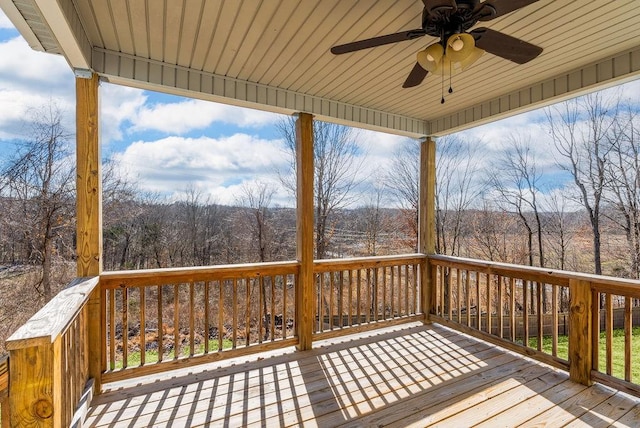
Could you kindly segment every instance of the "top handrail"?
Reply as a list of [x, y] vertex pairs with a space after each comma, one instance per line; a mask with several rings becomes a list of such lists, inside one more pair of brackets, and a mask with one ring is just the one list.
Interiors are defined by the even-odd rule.
[[452, 265], [461, 264], [476, 267], [485, 271], [489, 271], [500, 274], [528, 274], [548, 278], [550, 283], [561, 285], [568, 285], [569, 280], [576, 280], [587, 281], [592, 283], [593, 288], [604, 291], [612, 288], [621, 292], [640, 293], [640, 282], [636, 280], [607, 276], [561, 270], [504, 263], [444, 255], [429, 255], [428, 260]]
[[132, 270], [115, 271], [103, 272], [100, 276], [102, 288], [116, 288], [124, 284], [128, 286], [158, 285], [158, 279], [162, 277], [162, 282], [171, 283], [207, 281], [234, 278], [247, 278], [271, 275], [297, 273], [299, 266], [297, 261], [254, 263], [190, 267]]
[[357, 269], [358, 268], [394, 266], [400, 264], [412, 264], [421, 262], [426, 259], [426, 255], [419, 253], [411, 253], [407, 254], [382, 256], [375, 256], [351, 258], [339, 259], [326, 259], [314, 261], [314, 272], [316, 273], [339, 270]]
[[6, 350], [12, 350], [35, 346], [50, 344], [66, 331], [67, 327], [71, 324], [88, 300], [92, 292], [99, 284], [99, 277], [83, 277], [74, 279], [68, 286], [59, 293], [39, 311], [9, 337], [6, 342]]

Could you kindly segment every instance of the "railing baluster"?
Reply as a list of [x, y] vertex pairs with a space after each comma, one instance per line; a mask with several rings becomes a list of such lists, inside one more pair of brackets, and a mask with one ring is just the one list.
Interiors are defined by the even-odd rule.
[[140, 304], [140, 327], [139, 331], [140, 337], [140, 365], [144, 366], [146, 362], [146, 287], [139, 287]]
[[218, 315], [218, 352], [222, 351], [223, 347], [224, 318], [224, 295], [225, 283], [226, 281], [222, 279], [218, 281], [219, 290]]
[[385, 320], [387, 319], [387, 268], [385, 265], [382, 269], [382, 319]]
[[[462, 322], [462, 309], [461, 300], [462, 296], [461, 291], [461, 285], [462, 277], [460, 269], [456, 268], [456, 291], [457, 297], [456, 301], [457, 309], [457, 316], [456, 321], [460, 323]], [[453, 269], [448, 270], [451, 276]]]
[[339, 328], [344, 328], [344, 295], [343, 291], [344, 287], [344, 271], [340, 270], [338, 273], [339, 288], [338, 289], [338, 319], [339, 325], [338, 323]]
[[365, 308], [366, 309], [365, 316], [365, 322], [369, 324], [371, 318], [372, 306], [371, 294], [372, 290], [371, 275], [370, 269], [366, 268], [365, 270], [366, 274], [366, 284], [365, 293], [366, 297]]
[[390, 290], [391, 312], [391, 317], [392, 319], [396, 317], [396, 312], [395, 289], [396, 285], [395, 276], [395, 265], [390, 268]]
[[475, 271], [476, 285], [476, 296], [477, 300], [476, 307], [476, 321], [477, 319], [476, 326], [477, 330], [481, 331], [481, 324], [482, 310], [480, 290], [480, 273], [477, 271]]
[[116, 322], [115, 315], [115, 295], [117, 291], [113, 289], [109, 291], [109, 339], [110, 344], [109, 348], [110, 362], [110, 370], [115, 370], [115, 326]]
[[465, 270], [465, 279], [464, 283], [466, 296], [466, 323], [469, 328], [471, 325], [471, 299], [470, 284], [470, 280], [469, 276], [470, 272], [469, 270]]
[[542, 352], [543, 348], [543, 343], [544, 323], [543, 325], [544, 317], [544, 312], [542, 294], [545, 283], [537, 281], [536, 284], [537, 307], [538, 315], [537, 321], [538, 329], [538, 343], [537, 350]]
[[605, 320], [606, 354], [606, 374], [612, 375], [613, 369], [612, 371], [613, 357], [612, 358], [613, 346], [613, 301], [611, 293], [607, 293], [605, 297], [606, 311]]
[[264, 286], [264, 276], [261, 275], [258, 279], [259, 293], [259, 303], [258, 314], [259, 312], [258, 321], [258, 343], [263, 343], [263, 320], [266, 315], [266, 310], [262, 309], [266, 306], [266, 298]]
[[[246, 305], [245, 308], [246, 312], [245, 325], [245, 331], [246, 339], [245, 344], [247, 347], [250, 346], [250, 342], [251, 330], [250, 326], [251, 316], [251, 295], [250, 284], [251, 282], [249, 278], [243, 280], [245, 284]], [[283, 312], [283, 318], [284, 316], [284, 310]], [[284, 319], [283, 322], [284, 325]]]
[[410, 281], [409, 270], [409, 265], [405, 264], [404, 266], [405, 270], [405, 279], [404, 283], [405, 289], [405, 310], [404, 315], [407, 316], [410, 314], [409, 301], [409, 285]]
[[362, 269], [358, 268], [356, 282], [357, 280], [357, 295], [356, 299], [357, 299], [356, 305], [357, 319], [356, 317], [357, 323], [358, 325], [362, 324], [361, 313], [361, 289], [362, 285], [361, 278], [361, 270]]
[[[235, 349], [237, 348], [238, 321], [238, 310], [237, 279], [233, 277], [232, 284], [232, 341], [233, 343], [232, 348]], [[273, 292], [271, 296], [273, 302]], [[272, 340], [273, 338], [273, 330], [272, 332]], [[273, 322], [273, 318], [271, 321]]]
[[497, 312], [498, 318], [498, 334], [500, 338], [504, 337], [503, 330], [504, 332], [503, 308], [504, 307], [503, 302], [503, 278], [502, 274], [497, 276], [498, 298]]
[[317, 308], [318, 314], [318, 327], [319, 332], [324, 332], [324, 317], [323, 312], [324, 304], [324, 295], [323, 291], [324, 287], [324, 273], [320, 273], [315, 275], [317, 286], [318, 284], [318, 290], [317, 294], [318, 298]]
[[195, 308], [195, 298], [194, 294], [195, 290], [193, 280], [189, 284], [189, 345], [190, 343], [189, 355], [190, 357], [194, 356], [195, 352], [195, 316], [194, 312]]
[[158, 357], [157, 362], [163, 362], [164, 346], [164, 337], [163, 314], [163, 286], [158, 284], [157, 299], [158, 297], [157, 308], [158, 313], [157, 330], [158, 352]]
[[559, 310], [558, 305], [558, 286], [554, 284], [552, 286], [552, 354], [555, 358], [557, 356], [558, 346], [558, 314]]
[[352, 312], [353, 302], [352, 290], [353, 286], [353, 271], [349, 269], [348, 274], [348, 281], [349, 285], [348, 290], [348, 308], [349, 326], [353, 326]]
[[523, 321], [524, 337], [523, 342], [524, 346], [529, 347], [529, 309], [528, 294], [528, 290], [530, 286], [530, 281], [523, 281], [523, 288], [522, 292], [523, 296]]
[[633, 325], [632, 316], [632, 300], [629, 296], [625, 296], [624, 317], [624, 357], [624, 379], [628, 382], [632, 382], [632, 329]]
[[270, 322], [271, 334], [271, 341], [275, 341], [275, 307], [276, 309], [275, 302], [276, 298], [275, 289], [275, 279], [274, 275], [269, 277], [271, 288], [271, 302], [270, 300], [271, 306], [271, 318]]
[[516, 303], [515, 294], [515, 278], [509, 278], [510, 296], [510, 337], [512, 342], [516, 342], [516, 306], [515, 301]]
[[128, 305], [128, 293], [129, 289], [125, 288], [122, 292], [122, 338], [123, 360], [123, 368], [127, 368], [128, 364]]
[[330, 330], [333, 330], [334, 324], [334, 276], [333, 272], [330, 272], [329, 275], [329, 324]]
[[445, 273], [447, 272], [447, 268], [443, 266], [439, 266], [440, 274], [440, 288], [444, 294], [446, 290], [446, 297], [448, 301], [447, 305], [448, 311], [448, 318], [451, 322], [453, 319], [453, 296], [452, 298], [453, 293], [450, 284], [452, 283], [448, 280], [449, 276]]
[[181, 347], [180, 340], [180, 313], [179, 290], [179, 284], [175, 283], [173, 288], [174, 308], [174, 318], [173, 322], [174, 332], [174, 343], [173, 350], [174, 352], [173, 359], [177, 360], [179, 356]]
[[487, 331], [489, 334], [493, 334], [492, 317], [492, 303], [491, 305], [492, 289], [491, 285], [492, 283], [492, 277], [493, 275], [488, 272], [486, 274], [487, 302]]
[[287, 301], [288, 289], [288, 278], [286, 275], [282, 275], [283, 293], [282, 291], [283, 297], [283, 313], [282, 334], [283, 340], [287, 338], [288, 311]]
[[209, 350], [210, 332], [210, 282], [205, 280], [204, 285], [204, 346], [204, 354], [208, 354], [210, 349]]

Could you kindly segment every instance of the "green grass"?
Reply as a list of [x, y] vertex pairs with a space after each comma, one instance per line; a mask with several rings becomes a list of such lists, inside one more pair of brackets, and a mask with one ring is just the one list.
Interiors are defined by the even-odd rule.
[[[127, 360], [128, 362], [128, 367], [136, 367], [140, 365], [141, 352], [129, 352]], [[150, 350], [145, 352], [145, 364], [157, 363], [158, 359], [158, 351]], [[209, 353], [216, 352], [219, 344], [218, 339], [209, 340]], [[180, 353], [179, 357], [188, 357], [190, 354], [190, 348], [188, 345], [180, 348]], [[123, 367], [122, 354], [116, 356], [115, 369], [119, 369]], [[223, 339], [222, 349], [231, 349], [234, 343], [228, 339]], [[195, 356], [196, 355], [204, 353], [204, 344], [199, 344], [194, 351]], [[163, 355], [163, 361], [168, 360], [172, 360], [174, 357], [174, 351], [172, 351]]]
[[[613, 329], [612, 354], [612, 375], [617, 378], [624, 379], [624, 358], [625, 342], [623, 329]], [[640, 327], [634, 327], [632, 331], [631, 368], [632, 381], [635, 383], [640, 383]], [[601, 332], [599, 343], [599, 371], [606, 374], [606, 339], [605, 332]], [[564, 359], [568, 359], [568, 336], [558, 336], [557, 356]], [[551, 354], [552, 350], [552, 337], [543, 337], [542, 349], [546, 353]], [[529, 347], [537, 350], [537, 338], [529, 338]]]

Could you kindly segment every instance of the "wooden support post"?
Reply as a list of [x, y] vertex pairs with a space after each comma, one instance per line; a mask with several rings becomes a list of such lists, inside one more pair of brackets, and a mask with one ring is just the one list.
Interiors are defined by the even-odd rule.
[[571, 279], [569, 285], [570, 289], [569, 340], [569, 369], [570, 379], [576, 382], [586, 385], [592, 385], [591, 373], [592, 365], [592, 315], [593, 295], [591, 288], [591, 282], [582, 280]]
[[300, 113], [296, 121], [296, 143], [297, 201], [297, 259], [300, 264], [296, 293], [296, 325], [299, 342], [297, 347], [299, 351], [311, 349], [314, 320], [314, 307], [313, 240], [314, 220], [313, 212], [314, 182], [313, 129], [313, 116], [306, 113]]
[[[419, 198], [419, 230], [418, 249], [420, 253], [428, 255], [435, 253], [435, 236], [436, 232], [435, 221], [435, 182], [436, 173], [435, 169], [436, 145], [435, 141], [429, 137], [421, 142], [420, 159]], [[427, 259], [421, 265], [420, 273], [421, 295], [421, 309], [424, 314], [425, 323], [429, 321], [429, 314], [435, 310], [436, 300], [436, 291], [430, 266]]]
[[[98, 276], [102, 270], [102, 200], [101, 161], [99, 139], [98, 89], [99, 83], [97, 74], [93, 74], [90, 79], [76, 78], [76, 129], [77, 180], [76, 184], [77, 194], [76, 212], [77, 216], [77, 275], [81, 277]], [[94, 379], [94, 393], [99, 394], [101, 387], [101, 367], [102, 353], [106, 351], [101, 348], [102, 339], [101, 322], [100, 287], [96, 287], [88, 302], [88, 329], [89, 335], [88, 376]]]

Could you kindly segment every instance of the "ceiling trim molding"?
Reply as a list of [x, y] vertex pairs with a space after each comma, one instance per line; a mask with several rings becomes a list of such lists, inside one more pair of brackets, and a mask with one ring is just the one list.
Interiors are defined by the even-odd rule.
[[496, 98], [475, 105], [459, 112], [433, 120], [430, 124], [432, 135], [440, 136], [460, 131], [529, 111], [597, 90], [600, 90], [635, 79], [640, 75], [640, 48], [635, 48], [604, 59], [597, 62], [574, 70]]
[[151, 90], [239, 106], [285, 114], [300, 112], [313, 114], [317, 119], [367, 129], [417, 138], [429, 135], [428, 123], [424, 120], [397, 115], [288, 90], [249, 82], [166, 63], [107, 50], [94, 48], [92, 58], [92, 69], [111, 82]]

